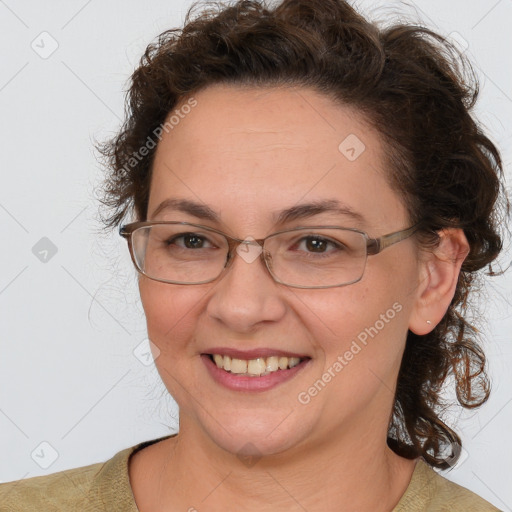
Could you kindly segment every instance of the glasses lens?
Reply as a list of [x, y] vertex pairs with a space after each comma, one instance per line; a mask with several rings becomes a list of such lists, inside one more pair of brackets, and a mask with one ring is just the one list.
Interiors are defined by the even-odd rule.
[[[333, 287], [354, 283], [360, 280], [364, 272], [367, 256], [367, 246], [365, 234], [347, 229], [335, 228], [318, 229], [314, 228], [303, 228], [273, 235], [267, 238], [265, 245], [266, 261], [271, 273], [277, 281], [290, 286], [316, 288]], [[132, 232], [132, 247], [135, 264], [140, 271], [152, 279], [179, 284], [195, 284], [212, 281], [220, 275], [228, 261], [229, 245], [226, 237], [213, 231], [193, 225], [173, 224], [158, 224], [151, 226], [143, 226]]]
[[227, 240], [222, 235], [195, 226], [175, 224], [159, 224], [136, 229], [132, 235], [132, 244], [135, 262], [140, 271], [151, 278], [170, 282], [186, 284], [194, 284], [213, 280], [221, 273], [227, 260], [228, 248]]
[[264, 247], [270, 254], [270, 268], [273, 275], [281, 282], [290, 286], [307, 287], [330, 287], [353, 283], [361, 279], [365, 267], [367, 255], [365, 236], [361, 233], [349, 230], [339, 229], [306, 229], [287, 232], [268, 238]]

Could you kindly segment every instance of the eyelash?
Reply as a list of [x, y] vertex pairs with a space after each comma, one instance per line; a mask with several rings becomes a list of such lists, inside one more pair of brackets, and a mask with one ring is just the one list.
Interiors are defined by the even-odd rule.
[[302, 243], [312, 239], [331, 246], [334, 248], [330, 251], [328, 250], [321, 252], [307, 251], [303, 251], [307, 254], [313, 254], [317, 256], [328, 256], [334, 250], [342, 250], [343, 248], [342, 244], [336, 242], [328, 238], [323, 237], [316, 235], [307, 235], [299, 239], [293, 246], [297, 246]]
[[[304, 250], [304, 254], [313, 254], [318, 257], [327, 256], [334, 250], [343, 250], [342, 244], [341, 244], [329, 239], [318, 235], [307, 235], [294, 242], [292, 247], [298, 247], [303, 243], [307, 243], [308, 240], [315, 240], [322, 243], [326, 243], [327, 247], [331, 246], [334, 249], [319, 252]], [[216, 246], [207, 237], [196, 233], [184, 233], [176, 235], [165, 241], [166, 246], [174, 245], [186, 249], [195, 250], [182, 245], [175, 242], [180, 239], [184, 240], [186, 237], [197, 238], [201, 240], [203, 244], [208, 243], [211, 247], [201, 247], [198, 249], [206, 249]]]
[[[183, 233], [181, 234], [175, 235], [169, 239], [165, 241], [165, 244], [169, 246], [174, 244], [175, 245], [179, 247], [187, 249], [186, 247], [179, 245], [175, 244], [175, 241], [179, 239], [184, 239], [187, 237], [195, 237], [201, 239], [203, 242], [206, 241], [213, 247], [215, 247], [215, 245], [206, 237], [202, 235], [195, 233]], [[200, 247], [203, 248], [205, 247]]]

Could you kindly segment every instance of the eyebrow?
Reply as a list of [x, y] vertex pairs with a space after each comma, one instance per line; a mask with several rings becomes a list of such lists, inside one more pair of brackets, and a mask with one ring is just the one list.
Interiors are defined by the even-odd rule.
[[[360, 223], [365, 223], [365, 217], [351, 208], [334, 199], [329, 199], [314, 202], [299, 204], [283, 210], [274, 212], [273, 217], [278, 225], [286, 224], [288, 222], [309, 218], [324, 213], [332, 213], [349, 217]], [[160, 213], [167, 210], [172, 210], [182, 212], [193, 216], [199, 219], [207, 220], [215, 222], [220, 222], [220, 217], [215, 211], [205, 204], [186, 199], [181, 199], [169, 198], [160, 203], [153, 213], [151, 217], [154, 217]]]
[[155, 210], [152, 215], [153, 217], [166, 210], [174, 210], [189, 214], [198, 218], [217, 222], [221, 221], [219, 217], [211, 208], [204, 204], [185, 199], [177, 199], [171, 198], [163, 201]]
[[330, 199], [307, 203], [299, 204], [284, 210], [277, 212], [277, 224], [284, 224], [291, 221], [308, 218], [314, 216], [324, 213], [333, 213], [339, 215], [347, 216], [360, 223], [364, 223], [365, 219], [363, 215], [357, 212], [347, 205], [342, 204], [341, 202], [335, 199]]

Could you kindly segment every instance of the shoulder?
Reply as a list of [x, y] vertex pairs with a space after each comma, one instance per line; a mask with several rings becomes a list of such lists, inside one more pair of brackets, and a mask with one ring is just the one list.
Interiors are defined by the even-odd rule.
[[74, 506], [80, 504], [83, 497], [88, 495], [93, 481], [105, 465], [104, 462], [83, 467], [76, 468], [48, 475], [29, 478], [0, 485], [0, 511], [4, 512], [60, 510], [67, 506]]
[[429, 465], [422, 460], [418, 460], [410, 484], [393, 512], [500, 512], [497, 508], [471, 491], [445, 478], [432, 469]]
[[121, 451], [105, 462], [67, 470], [51, 474], [11, 482], [0, 485], [0, 512], [56, 512], [74, 510], [80, 510], [84, 512], [97, 512], [101, 511], [116, 512], [137, 512], [137, 508], [134, 500], [129, 478], [128, 465], [130, 456], [137, 451], [164, 438], [138, 444]]

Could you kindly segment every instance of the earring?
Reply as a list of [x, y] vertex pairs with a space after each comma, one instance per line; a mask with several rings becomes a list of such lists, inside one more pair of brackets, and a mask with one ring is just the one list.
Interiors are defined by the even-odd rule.
[[426, 323], [429, 325], [431, 325], [432, 322], [430, 320], [426, 320]]

